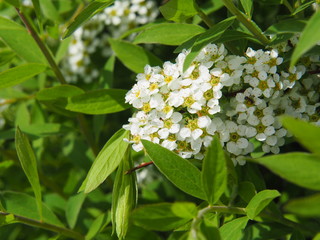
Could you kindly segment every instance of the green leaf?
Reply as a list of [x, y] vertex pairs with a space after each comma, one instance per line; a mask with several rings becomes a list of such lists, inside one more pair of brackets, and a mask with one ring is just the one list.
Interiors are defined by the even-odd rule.
[[116, 169], [120, 163], [127, 149], [129, 144], [122, 139], [129, 137], [129, 132], [124, 130], [125, 129], [121, 129], [112, 136], [99, 153], [97, 157], [92, 165], [84, 182], [80, 189], [85, 191], [85, 193], [90, 192], [96, 188]]
[[307, 1], [297, 7], [294, 12], [291, 13], [292, 16], [296, 15], [296, 14], [301, 12], [303, 11], [317, 1], [313, 0], [311, 1]]
[[179, 45], [188, 40], [194, 36], [204, 32], [205, 30], [201, 27], [197, 25], [190, 24], [176, 23], [163, 23], [161, 24], [157, 24], [147, 28], [143, 31], [135, 38], [134, 42], [135, 44], [144, 43], [155, 43], [167, 45]]
[[312, 152], [320, 155], [320, 143], [319, 139], [320, 133], [320, 127], [302, 120], [300, 120], [287, 116], [281, 118], [283, 124], [297, 139], [302, 145]]
[[162, 5], [159, 9], [165, 19], [170, 20], [176, 22], [183, 22], [188, 19], [194, 16], [198, 13], [196, 4], [194, 0], [171, 0], [166, 3], [166, 4]]
[[220, 231], [221, 239], [226, 240], [230, 239], [234, 240], [238, 240], [242, 239], [243, 233], [243, 231], [245, 228], [249, 219], [245, 215], [245, 217], [238, 218], [231, 221], [225, 224], [221, 227], [220, 226]]
[[50, 136], [65, 133], [68, 129], [70, 132], [71, 128], [69, 128], [57, 123], [38, 123], [36, 124], [26, 125], [22, 125], [21, 128], [22, 131], [30, 135], [32, 135], [42, 137]]
[[111, 220], [111, 215], [109, 211], [108, 213], [102, 214], [97, 217], [93, 222], [90, 227], [85, 239], [88, 240], [90, 240], [94, 238], [103, 228], [109, 224]]
[[11, 60], [15, 57], [15, 53], [9, 49], [0, 49], [0, 66], [2, 66], [10, 62], [11, 62]]
[[156, 166], [160, 171], [163, 174], [175, 185], [180, 189], [185, 192], [191, 195], [201, 199], [206, 199], [205, 193], [204, 193], [201, 181], [201, 172], [191, 162], [187, 160], [182, 158], [176, 154], [169, 150], [159, 145], [146, 140], [141, 140], [146, 151]]
[[259, 215], [262, 210], [275, 198], [280, 196], [280, 193], [276, 190], [264, 190], [258, 193], [251, 199], [246, 208], [247, 215], [251, 220], [255, 218], [258, 214]]
[[80, 211], [83, 203], [86, 197], [86, 195], [82, 192], [70, 197], [68, 200], [66, 207], [66, 219], [70, 228], [72, 229], [75, 227], [78, 217]]
[[[132, 217], [134, 224], [150, 230], [161, 231], [168, 231], [173, 230], [185, 224], [190, 221], [194, 217], [195, 217], [197, 213], [197, 209], [195, 204], [190, 202], [176, 202], [174, 203], [162, 203], [146, 205], [140, 207], [133, 211]], [[179, 209], [179, 211], [176, 210]]]
[[319, 29], [320, 21], [320, 11], [316, 11], [307, 23], [306, 27], [304, 29], [294, 50], [292, 55], [290, 64], [291, 66], [295, 65], [299, 58], [305, 53], [313, 47], [320, 39], [320, 33]]
[[75, 31], [85, 22], [91, 18], [100, 11], [110, 5], [115, 1], [113, 0], [102, 0], [98, 1], [93, 1], [86, 6], [79, 15], [76, 16], [76, 17], [70, 25], [68, 26], [63, 38], [67, 38], [68, 37]]
[[284, 33], [297, 33], [302, 31], [306, 25], [306, 21], [304, 20], [294, 19], [291, 19], [287, 20], [281, 21], [269, 27], [265, 32], [266, 35], [270, 35]]
[[59, 23], [63, 21], [62, 16], [61, 18], [60, 14], [59, 14], [57, 9], [53, 2], [50, 0], [41, 0], [41, 4], [40, 6], [43, 14], [46, 18], [51, 20], [56, 23]]
[[41, 189], [37, 168], [37, 164], [34, 152], [28, 140], [27, 136], [20, 131], [19, 127], [18, 126], [16, 130], [15, 141], [15, 145], [18, 157], [20, 161], [22, 168], [28, 179], [32, 187], [34, 194], [36, 198], [40, 220], [42, 220], [42, 211]]
[[222, 21], [215, 25], [204, 33], [200, 34], [194, 43], [191, 49], [191, 51], [186, 57], [183, 67], [183, 71], [186, 71], [189, 66], [190, 66], [192, 62], [199, 53], [203, 47], [207, 46], [206, 45], [219, 39], [220, 37], [224, 32], [234, 21], [236, 17], [232, 15], [232, 17], [226, 19]]
[[278, 223], [273, 222], [269, 223], [268, 222], [264, 222], [262, 223], [258, 223], [252, 224], [245, 228], [244, 232], [244, 236], [241, 240], [250, 240], [257, 239], [255, 240], [276, 239], [285, 239], [288, 234], [292, 232], [292, 228]]
[[13, 6], [16, 8], [20, 8], [20, 4], [19, 0], [4, 0], [4, 1]]
[[88, 114], [106, 114], [110, 113], [119, 112], [130, 108], [130, 105], [124, 102], [127, 90], [117, 89], [103, 89], [99, 90], [94, 90], [83, 94], [70, 97], [64, 100], [62, 99], [59, 103], [60, 106], [70, 111]]
[[113, 232], [115, 231], [119, 239], [124, 239], [127, 233], [129, 225], [129, 219], [131, 212], [135, 207], [137, 202], [137, 183], [136, 176], [135, 172], [129, 174], [125, 174], [125, 172], [133, 167], [133, 162], [130, 155], [132, 149], [127, 149], [126, 153], [121, 162], [118, 168], [114, 184], [112, 196], [112, 206], [111, 210], [112, 214], [112, 224]]
[[226, 163], [225, 154], [221, 146], [219, 139], [215, 136], [212, 142], [206, 153], [202, 166], [202, 170], [201, 175], [203, 188], [208, 200], [209, 204], [213, 205], [219, 200], [221, 196], [224, 192], [227, 186], [227, 170]]
[[55, 87], [47, 88], [43, 89], [36, 93], [36, 99], [40, 101], [48, 101], [57, 100], [57, 99], [70, 97], [83, 94], [84, 93], [86, 93], [83, 90], [75, 86], [71, 85], [60, 85]]
[[[40, 217], [37, 208], [37, 201], [32, 197], [26, 194], [16, 192], [6, 191], [4, 192], [0, 192], [0, 200], [2, 203], [4, 208], [7, 213], [13, 214], [32, 219], [38, 222]], [[61, 227], [63, 227], [63, 225], [60, 221], [55, 215], [46, 205], [42, 204], [43, 214], [42, 218], [43, 222]]]
[[9, 225], [7, 224], [17, 223], [18, 221], [16, 220], [14, 215], [13, 214], [10, 214], [6, 215], [0, 215], [0, 226]]
[[290, 200], [284, 207], [284, 210], [291, 213], [304, 217], [319, 217], [320, 215], [320, 195], [319, 193], [311, 196], [295, 199]]
[[0, 89], [9, 87], [14, 86], [23, 82], [37, 75], [42, 72], [46, 70], [46, 65], [35, 63], [27, 63], [22, 65], [21, 65], [7, 70], [0, 73]]
[[238, 187], [238, 193], [241, 198], [246, 202], [249, 203], [251, 199], [255, 196], [256, 192], [255, 187], [253, 183], [248, 181], [244, 181], [240, 183]]
[[250, 18], [251, 18], [252, 9], [253, 1], [254, 0], [240, 0], [241, 2], [241, 4], [244, 10], [245, 10], [245, 14]]
[[139, 46], [138, 46], [126, 41], [113, 39], [109, 38], [109, 42], [113, 51], [115, 52], [115, 54], [124, 65], [131, 70], [136, 73], [139, 73], [144, 72], [144, 67], [148, 64], [152, 66], [158, 66], [162, 65], [162, 61], [157, 57], [150, 52]]
[[276, 174], [285, 179], [302, 187], [308, 188], [314, 190], [320, 190], [320, 177], [319, 173], [320, 169], [320, 159], [316, 156], [311, 154], [305, 153], [300, 153], [291, 153], [274, 155], [256, 159], [254, 161], [266, 167]]
[[0, 37], [10, 48], [16, 52], [18, 56], [19, 56], [28, 62], [41, 63], [47, 65], [47, 61], [38, 46], [34, 40], [24, 27], [6, 18], [0, 16]]

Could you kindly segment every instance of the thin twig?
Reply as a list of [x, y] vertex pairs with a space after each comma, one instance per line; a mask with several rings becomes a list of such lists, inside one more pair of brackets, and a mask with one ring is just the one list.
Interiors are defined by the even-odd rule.
[[152, 164], [154, 164], [154, 162], [152, 161], [144, 163], [143, 163], [133, 168], [126, 171], [125, 174], [127, 174], [125, 175], [130, 174], [135, 171], [139, 169], [143, 168]]

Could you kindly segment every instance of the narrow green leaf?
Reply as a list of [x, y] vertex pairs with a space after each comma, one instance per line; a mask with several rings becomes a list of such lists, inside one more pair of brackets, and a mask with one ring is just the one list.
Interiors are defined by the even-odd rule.
[[8, 49], [0, 49], [0, 66], [2, 66], [8, 63], [15, 57], [15, 53], [12, 51]]
[[67, 29], [63, 37], [63, 38], [67, 38], [68, 37], [79, 27], [85, 22], [91, 18], [101, 10], [112, 4], [115, 1], [113, 0], [105, 0], [103, 1], [94, 1], [88, 4], [85, 9], [82, 10], [82, 11], [67, 28]]
[[203, 189], [206, 194], [209, 204], [214, 205], [218, 201], [225, 190], [227, 185], [227, 170], [226, 163], [225, 154], [221, 146], [219, 139], [215, 137], [212, 142], [206, 153], [202, 166], [202, 171], [201, 173]]
[[70, 97], [83, 94], [84, 93], [86, 93], [83, 90], [75, 86], [71, 85], [61, 85], [57, 86], [49, 88], [45, 88], [39, 91], [36, 95], [36, 99], [40, 101], [48, 101], [57, 100], [57, 99]]
[[93, 222], [90, 227], [85, 239], [87, 240], [91, 240], [92, 239], [106, 226], [111, 222], [111, 216], [110, 212], [107, 212], [107, 213], [99, 215]]
[[258, 193], [251, 199], [246, 208], [247, 215], [250, 220], [254, 219], [273, 199], [280, 196], [280, 193], [276, 190], [264, 190]]
[[177, 22], [183, 22], [188, 19], [194, 16], [198, 13], [196, 4], [194, 0], [171, 0], [166, 3], [166, 4], [162, 5], [159, 9], [165, 19]]
[[189, 66], [190, 66], [192, 62], [199, 53], [203, 47], [207, 46], [206, 45], [219, 39], [220, 37], [224, 32], [234, 21], [236, 17], [232, 16], [222, 21], [215, 25], [204, 33], [200, 34], [194, 43], [191, 49], [191, 51], [186, 57], [183, 67], [183, 71], [186, 71]]
[[27, 63], [22, 65], [21, 65], [7, 70], [0, 73], [0, 89], [9, 87], [14, 86], [27, 80], [37, 75], [42, 72], [46, 70], [46, 65], [35, 63]]
[[[30, 196], [24, 193], [21, 193], [9, 191], [0, 192], [0, 200], [5, 208], [5, 212], [17, 215], [39, 221], [40, 216], [38, 211], [37, 200]], [[42, 204], [43, 214], [42, 220], [45, 223], [51, 224], [56, 226], [63, 227], [63, 225], [53, 212], [49, 209], [46, 205]]]
[[19, 56], [28, 62], [41, 63], [47, 65], [47, 61], [38, 46], [34, 40], [24, 27], [6, 18], [0, 16], [0, 37], [10, 48], [16, 52], [18, 56]]
[[135, 207], [137, 202], [137, 183], [136, 176], [135, 172], [129, 174], [125, 174], [125, 172], [133, 167], [133, 162], [130, 155], [132, 149], [127, 149], [126, 153], [121, 162], [118, 168], [114, 184], [112, 198], [112, 206], [111, 210], [112, 214], [112, 224], [113, 232], [115, 231], [119, 239], [124, 239], [127, 233], [129, 225], [129, 219], [131, 212]]
[[319, 29], [320, 21], [320, 11], [316, 11], [312, 17], [308, 21], [306, 26], [301, 34], [299, 41], [296, 46], [294, 50], [292, 55], [290, 64], [291, 66], [295, 65], [299, 58], [305, 53], [313, 47], [320, 39], [320, 33]]
[[267, 29], [264, 33], [267, 35], [277, 34], [284, 33], [294, 33], [301, 32], [304, 28], [306, 26], [306, 22], [308, 21], [297, 19], [291, 19], [282, 21], [279, 22], [274, 24]]
[[19, 127], [18, 126], [16, 130], [15, 141], [15, 145], [17, 153], [19, 159], [24, 172], [26, 175], [32, 187], [34, 194], [36, 198], [40, 220], [42, 220], [42, 211], [41, 189], [37, 168], [37, 164], [34, 152], [30, 144], [26, 135], [20, 131]]
[[20, 4], [19, 0], [4, 0], [4, 1], [13, 6], [16, 8], [20, 8]]
[[142, 140], [143, 145], [145, 148], [147, 153], [150, 157], [158, 169], [175, 185], [183, 191], [191, 195], [201, 199], [206, 199], [205, 193], [204, 193], [201, 181], [201, 173], [192, 163], [187, 160], [182, 158], [176, 154], [169, 150], [159, 145], [146, 140]]
[[291, 13], [292, 16], [296, 15], [296, 14], [301, 12], [303, 11], [317, 1], [315, 0], [310, 0], [312, 1], [307, 1], [297, 7], [294, 12]]
[[231, 221], [225, 224], [221, 227], [220, 226], [220, 231], [221, 239], [226, 240], [230, 239], [234, 240], [238, 240], [242, 239], [243, 233], [243, 231], [245, 228], [249, 219], [245, 215], [245, 217], [238, 218]]
[[127, 90], [117, 89], [102, 89], [100, 90], [94, 90], [83, 94], [70, 97], [66, 99], [61, 99], [58, 105], [70, 111], [77, 112], [88, 114], [104, 114], [117, 112], [125, 110], [131, 107], [130, 105], [124, 102], [125, 96]]
[[69, 128], [60, 124], [56, 123], [38, 123], [36, 124], [26, 125], [22, 125], [21, 128], [22, 131], [30, 135], [32, 135], [42, 137], [50, 136], [64, 133], [71, 130], [71, 128]]
[[[185, 224], [191, 220], [197, 213], [197, 209], [195, 204], [190, 202], [176, 202], [174, 203], [161, 203], [146, 205], [140, 207], [133, 211], [132, 217], [134, 224], [150, 230], [161, 231], [168, 231], [173, 230]], [[175, 210], [179, 209], [179, 211]]]
[[250, 18], [251, 18], [252, 8], [253, 4], [253, 0], [240, 0], [241, 2], [241, 4], [244, 10], [245, 10], [245, 14]]
[[307, 197], [295, 199], [290, 200], [284, 207], [284, 210], [291, 213], [304, 217], [319, 217], [320, 215], [320, 194], [318, 193]]
[[179, 45], [188, 40], [194, 36], [204, 32], [205, 30], [201, 27], [197, 25], [190, 24], [176, 23], [163, 23], [161, 24], [157, 24], [147, 28], [143, 31], [135, 38], [134, 42], [135, 44], [144, 43], [155, 43], [167, 45]]
[[66, 208], [66, 219], [70, 228], [72, 229], [75, 227], [78, 217], [80, 211], [83, 203], [86, 197], [86, 195], [82, 192], [70, 197], [67, 203]]
[[124, 65], [131, 70], [136, 73], [139, 73], [144, 72], [144, 67], [148, 64], [152, 66], [158, 66], [162, 65], [162, 61], [157, 57], [150, 52], [139, 46], [138, 46], [126, 41], [111, 39], [110, 37], [109, 42], [111, 46], [111, 47], [115, 53], [115, 54]]
[[86, 178], [83, 185], [81, 186], [80, 190], [84, 190], [86, 193], [90, 192], [96, 188], [116, 169], [120, 163], [127, 149], [129, 144], [122, 139], [129, 137], [129, 132], [124, 130], [125, 129], [121, 129], [115, 133], [109, 140], [105, 145], [98, 155], [90, 169]]
[[281, 118], [283, 124], [297, 139], [302, 145], [312, 152], [320, 155], [320, 143], [319, 139], [320, 133], [320, 127], [310, 123], [287, 116], [285, 116]]
[[314, 190], [320, 190], [320, 161], [319, 157], [311, 154], [305, 153], [300, 153], [291, 153], [274, 155], [256, 159], [254, 161], [268, 168], [273, 172], [283, 178], [287, 180], [300, 186]]

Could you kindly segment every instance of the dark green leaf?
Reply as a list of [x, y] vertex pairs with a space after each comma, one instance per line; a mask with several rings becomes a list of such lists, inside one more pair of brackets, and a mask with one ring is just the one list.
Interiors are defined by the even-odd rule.
[[273, 172], [283, 178], [300, 186], [311, 189], [316, 190], [320, 190], [320, 173], [319, 175], [320, 167], [320, 161], [319, 157], [311, 154], [305, 153], [288, 153], [286, 154], [282, 154], [274, 155], [256, 159], [254, 161], [268, 168]]
[[245, 217], [238, 218], [231, 221], [225, 224], [221, 227], [220, 228], [221, 239], [226, 240], [238, 240], [242, 239], [243, 233], [243, 231], [245, 228], [249, 219], [245, 215]]
[[[32, 197], [26, 194], [22, 193], [7, 191], [5, 192], [1, 192], [0, 195], [0, 199], [7, 213], [13, 214], [39, 221], [40, 216], [37, 210], [37, 201]], [[42, 204], [43, 213], [43, 217], [42, 218], [43, 222], [51, 224], [62, 227], [63, 225], [60, 221], [54, 214], [46, 205]]]
[[42, 137], [50, 136], [65, 133], [68, 129], [70, 132], [71, 128], [68, 128], [60, 124], [56, 123], [38, 123], [36, 124], [26, 125], [22, 125], [21, 128], [22, 131], [30, 135], [32, 135]]
[[240, 0], [241, 2], [241, 4], [244, 10], [245, 10], [245, 14], [250, 18], [251, 18], [251, 14], [252, 10], [253, 0]]
[[129, 144], [122, 139], [129, 137], [129, 133], [123, 129], [121, 129], [113, 135], [105, 145], [98, 155], [90, 169], [86, 178], [82, 185], [80, 190], [84, 190], [86, 193], [90, 192], [96, 188], [116, 169], [120, 163], [127, 149]]
[[37, 75], [42, 72], [46, 70], [46, 65], [35, 63], [27, 63], [7, 70], [0, 73], [0, 89], [9, 87], [14, 86], [27, 80]]
[[201, 173], [192, 163], [187, 160], [182, 158], [176, 154], [169, 150], [159, 145], [146, 140], [142, 140], [143, 145], [145, 148], [147, 153], [150, 157], [158, 169], [175, 185], [183, 191], [191, 195], [201, 199], [206, 199], [205, 193], [204, 193], [201, 181]]
[[249, 218], [250, 219], [254, 219], [273, 199], [280, 196], [280, 193], [276, 190], [263, 190], [255, 195], [250, 201], [246, 208], [247, 215]]
[[63, 37], [63, 38], [67, 38], [68, 37], [79, 27], [85, 22], [91, 18], [101, 10], [112, 4], [115, 1], [113, 0], [105, 0], [103, 1], [94, 1], [88, 4], [85, 9], [82, 10], [82, 11], [67, 28], [67, 29]]
[[292, 232], [292, 228], [287, 226], [276, 223], [254, 223], [256, 224], [249, 225], [244, 231], [244, 236], [241, 240], [253, 240], [280, 239], [285, 239], [286, 235]]
[[297, 7], [294, 12], [291, 13], [292, 16], [296, 15], [296, 14], [301, 12], [303, 11], [317, 1], [313, 0], [310, 0], [312, 1], [306, 1], [302, 4]]
[[290, 200], [284, 207], [285, 211], [301, 216], [306, 217], [319, 217], [320, 215], [320, 194], [316, 194], [314, 195], [302, 198]]
[[34, 40], [24, 27], [6, 18], [0, 16], [0, 37], [10, 48], [16, 52], [18, 56], [19, 56], [28, 62], [47, 64], [47, 62], [43, 54]]
[[129, 218], [131, 214], [131, 211], [135, 208], [137, 200], [137, 183], [136, 176], [135, 172], [129, 174], [125, 174], [125, 172], [133, 167], [133, 162], [130, 155], [131, 149], [127, 149], [127, 150], [118, 168], [114, 184], [112, 198], [112, 206], [111, 210], [112, 214], [112, 222], [113, 232], [117, 232], [116, 233], [119, 239], [123, 239], [126, 235], [128, 230], [129, 224]]
[[183, 22], [187, 19], [192, 17], [196, 15], [198, 11], [197, 11], [196, 7], [197, 8], [196, 4], [194, 0], [171, 0], [159, 8], [160, 12], [161, 12], [165, 19], [177, 22]]
[[15, 145], [17, 153], [19, 159], [24, 172], [26, 175], [31, 185], [35, 195], [38, 208], [39, 216], [40, 216], [40, 220], [42, 220], [42, 210], [41, 189], [37, 168], [37, 164], [34, 152], [25, 134], [23, 134], [20, 130], [18, 126], [16, 130], [15, 141]]
[[86, 195], [82, 192], [70, 197], [67, 203], [66, 208], [66, 219], [70, 228], [72, 229], [75, 227], [78, 217], [80, 211], [83, 203], [86, 197]]
[[199, 53], [203, 47], [212, 42], [219, 39], [219, 38], [223, 33], [234, 21], [236, 17], [232, 15], [232, 17], [226, 19], [222, 21], [215, 25], [204, 33], [200, 34], [194, 43], [191, 49], [191, 51], [186, 57], [185, 62], [184, 60], [183, 71], [184, 71], [189, 67], [194, 59]]
[[90, 240], [94, 238], [101, 230], [111, 222], [111, 216], [109, 211], [108, 213], [99, 215], [94, 221], [91, 225], [87, 234], [86, 235], [86, 240]]
[[207, 151], [203, 162], [201, 175], [203, 188], [208, 200], [209, 204], [214, 205], [218, 201], [225, 190], [227, 185], [227, 170], [226, 163], [225, 154], [221, 146], [219, 139], [215, 137]]
[[241, 198], [246, 202], [249, 203], [252, 198], [253, 198], [256, 193], [255, 187], [253, 183], [248, 181], [243, 181], [245, 182], [241, 182], [238, 187], [238, 193]]
[[19, 0], [3, 0], [16, 8], [20, 8], [20, 4]]
[[314, 46], [320, 39], [320, 33], [319, 29], [320, 21], [320, 11], [316, 11], [312, 17], [308, 21], [306, 26], [301, 34], [299, 41], [296, 46], [293, 52], [291, 59], [291, 63], [290, 63], [293, 67], [296, 63], [300, 57]]
[[312, 152], [320, 155], [320, 143], [319, 139], [320, 133], [320, 127], [317, 126], [313, 124], [300, 120], [288, 116], [286, 117], [282, 117], [281, 119], [283, 124], [297, 139], [302, 145]]
[[197, 25], [190, 24], [176, 23], [164, 23], [160, 24], [157, 24], [147, 28], [143, 31], [135, 38], [134, 42], [135, 44], [144, 43], [157, 43], [167, 45], [179, 45], [188, 40], [194, 36], [204, 32], [203, 28]]
[[122, 111], [127, 109], [131, 106], [125, 103], [124, 101], [127, 90], [115, 89], [103, 89], [99, 90], [96, 90], [84, 93], [84, 94], [74, 96], [69, 98], [65, 100], [61, 100], [59, 104], [60, 106], [65, 108], [66, 110], [88, 114], [104, 114], [117, 112]]
[[8, 49], [1, 49], [0, 52], [0, 66], [2, 66], [8, 63], [15, 57], [15, 53], [12, 51]]
[[306, 24], [306, 20], [290, 19], [289, 20], [285, 20], [277, 23], [269, 27], [265, 32], [266, 35], [278, 34], [283, 33], [294, 33], [301, 32], [304, 28]]
[[141, 207], [136, 209], [133, 213], [132, 217], [135, 224], [142, 227], [150, 230], [163, 231], [169, 231], [177, 228], [183, 225], [188, 222], [196, 215], [197, 211], [195, 204], [188, 202], [178, 202], [174, 203], [161, 203], [157, 204], [145, 205]]
[[144, 67], [148, 64], [152, 66], [158, 66], [162, 65], [162, 61], [154, 55], [148, 51], [141, 47], [126, 41], [111, 39], [110, 37], [109, 41], [112, 49], [119, 60], [128, 68], [136, 73], [139, 73], [144, 72]]

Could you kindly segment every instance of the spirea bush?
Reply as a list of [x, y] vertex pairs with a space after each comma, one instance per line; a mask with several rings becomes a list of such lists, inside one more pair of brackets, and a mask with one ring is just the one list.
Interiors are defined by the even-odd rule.
[[320, 100], [320, 25], [319, 0], [254, 1], [250, 0], [170, 0], [166, 1], [146, 0], [77, 0], [73, 1], [3, 0], [0, 6], [0, 239], [13, 239], [40, 240], [45, 239], [212, 240], [320, 239]]

